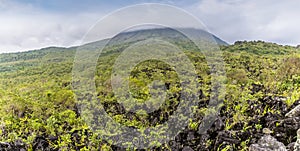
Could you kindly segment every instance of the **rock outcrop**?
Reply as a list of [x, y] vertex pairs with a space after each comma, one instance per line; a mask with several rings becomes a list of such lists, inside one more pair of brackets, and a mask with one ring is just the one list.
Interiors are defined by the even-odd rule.
[[250, 146], [249, 151], [287, 151], [287, 150], [284, 144], [280, 142], [278, 142], [275, 138], [270, 135], [264, 135], [258, 142], [257, 144], [253, 144]]
[[26, 151], [26, 149], [25, 145], [21, 140], [17, 140], [17, 141], [10, 143], [4, 142], [0, 142], [0, 151]]
[[294, 145], [294, 151], [300, 151], [300, 128], [297, 132], [297, 140]]
[[285, 115], [286, 117], [290, 117], [291, 119], [291, 117], [295, 117], [300, 115], [300, 105], [297, 106]]

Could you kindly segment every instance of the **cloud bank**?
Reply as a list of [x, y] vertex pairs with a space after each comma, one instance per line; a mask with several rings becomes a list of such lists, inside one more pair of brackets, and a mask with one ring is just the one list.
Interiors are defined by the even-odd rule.
[[82, 12], [74, 14], [63, 14], [52, 12], [47, 12], [35, 8], [30, 5], [27, 5], [0, 0], [0, 53], [14, 52], [37, 49], [50, 46], [62, 46], [66, 47], [75, 45], [79, 44], [82, 37], [87, 31], [99, 18], [100, 13], [96, 13]]
[[202, 20], [211, 31], [232, 44], [235, 40], [263, 40], [283, 44], [296, 45], [300, 44], [300, 18], [299, 20], [300, 11], [299, 7], [300, 1], [288, 0], [283, 1], [279, 0], [203, 0], [188, 8], [197, 16]]
[[[81, 39], [84, 35], [99, 19], [115, 9], [123, 6], [145, 2], [157, 2], [155, 1], [139, 1], [135, 0], [125, 1], [97, 2], [90, 0], [81, 5], [79, 1], [66, 1], [56, 4], [44, 4], [46, 1], [32, 0], [27, 0], [27, 3], [15, 0], [0, 0], [0, 53], [22, 51], [36, 49], [51, 46], [62, 46], [67, 47], [80, 44]], [[300, 18], [299, 20], [300, 11], [299, 7], [300, 1], [292, 0], [287, 0], [283, 1], [279, 0], [202, 0], [198, 1], [192, 0], [183, 2], [179, 2], [174, 0], [165, 0], [164, 3], [174, 5], [184, 9], [200, 19], [207, 27], [209, 31], [230, 43], [239, 40], [263, 40], [283, 44], [296, 45], [300, 44]], [[35, 1], [39, 2], [37, 6]]]

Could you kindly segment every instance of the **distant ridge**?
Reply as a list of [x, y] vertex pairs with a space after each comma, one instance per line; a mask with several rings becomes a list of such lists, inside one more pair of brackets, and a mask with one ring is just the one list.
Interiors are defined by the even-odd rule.
[[[152, 36], [153, 37], [158, 36], [156, 37], [162, 36], [164, 35], [169, 37], [170, 38], [174, 38], [174, 40], [178, 40], [178, 38], [181, 33], [173, 31], [177, 31], [171, 28], [155, 28], [151, 29], [144, 29], [129, 31], [123, 32], [114, 37], [106, 39], [104, 39], [89, 43], [81, 45], [81, 46], [64, 47], [56, 46], [52, 46], [34, 50], [6, 53], [0, 53], [1, 55], [10, 54], [17, 54], [19, 53], [24, 54], [36, 51], [44, 51], [48, 52], [52, 50], [57, 50], [62, 49], [60, 50], [73, 49], [71, 50], [76, 49], [84, 46], [97, 47], [97, 46], [105, 41], [113, 41], [115, 42], [109, 44], [113, 45], [114, 44], [119, 44], [123, 43], [132, 42], [136, 40], [148, 38]], [[212, 36], [212, 37], [218, 45], [228, 46], [229, 44], [223, 40], [214, 35], [203, 30], [191, 28], [179, 28], [192, 33], [198, 33], [203, 34], [199, 36], [199, 37]], [[3, 60], [1, 61], [0, 59], [0, 62], [3, 62]], [[182, 36], [184, 36], [183, 33]]]
[[162, 38], [171, 40], [173, 39], [174, 41], [177, 40], [185, 41], [190, 40], [182, 33], [179, 32], [181, 31], [189, 32], [187, 33], [191, 34], [195, 34], [193, 36], [200, 38], [196, 40], [198, 40], [204, 41], [202, 40], [207, 40], [209, 41], [214, 40], [216, 44], [225, 46], [229, 45], [228, 43], [214, 35], [210, 33], [200, 29], [190, 28], [178, 28], [179, 31], [175, 30], [177, 29], [168, 28], [154, 28], [150, 29], [143, 29], [131, 31], [123, 32], [119, 34], [114, 37], [107, 39], [97, 41], [82, 45], [84, 46], [88, 46], [95, 47], [100, 44], [100, 46], [103, 42], [108, 40], [111, 46], [112, 45], [125, 43], [129, 43], [137, 41], [144, 40], [150, 38]]

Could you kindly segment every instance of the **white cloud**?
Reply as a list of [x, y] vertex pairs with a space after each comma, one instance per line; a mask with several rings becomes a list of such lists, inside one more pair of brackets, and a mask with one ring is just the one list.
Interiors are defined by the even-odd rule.
[[[295, 45], [300, 44], [300, 21], [299, 19], [300, 11], [299, 7], [300, 1], [292, 0], [287, 0], [283, 1], [279, 0], [202, 0], [197, 3], [189, 4], [184, 4], [174, 1], [169, 2], [183, 7], [204, 22], [210, 31], [226, 41], [232, 43], [237, 40], [262, 40], [286, 44], [290, 44]], [[11, 52], [35, 49], [51, 46], [70, 46], [79, 44], [80, 40], [89, 29], [93, 25], [108, 12], [108, 10], [86, 11], [67, 13], [69, 12], [60, 12], [41, 10], [30, 4], [20, 3], [9, 0], [0, 0], [0, 53], [7, 52]]]
[[299, 10], [300, 1], [286, 0], [287, 1], [275, 0], [202, 0], [196, 5], [189, 7], [190, 11], [201, 19], [212, 32], [231, 43], [237, 40], [262, 40], [286, 44], [290, 44], [295, 45], [300, 43], [300, 20], [298, 19], [300, 14], [300, 8]]
[[0, 0], [0, 53], [8, 52], [12, 52], [36, 49], [51, 46], [70, 46], [79, 44], [82, 37], [91, 26], [103, 15], [95, 12], [90, 14], [86, 13], [70, 14], [58, 14], [40, 11], [26, 5], [23, 5], [16, 3], [11, 4], [10, 2], [4, 0]]

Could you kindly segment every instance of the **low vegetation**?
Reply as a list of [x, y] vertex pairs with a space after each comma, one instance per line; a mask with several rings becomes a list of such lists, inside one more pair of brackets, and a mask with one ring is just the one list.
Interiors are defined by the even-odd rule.
[[[218, 117], [211, 128], [203, 136], [197, 133], [205, 112], [208, 108], [211, 92], [211, 80], [210, 69], [203, 54], [191, 47], [187, 47], [185, 42], [176, 42], [194, 64], [198, 78], [194, 80], [199, 84], [197, 88], [199, 92], [200, 103], [193, 108], [194, 115], [184, 131], [178, 134], [175, 140], [164, 144], [156, 143], [154, 150], [168, 150], [181, 149], [187, 146], [195, 150], [247, 150], [250, 144], [254, 143], [263, 135], [262, 128], [271, 128], [275, 137], [286, 145], [296, 140], [297, 126], [291, 122], [287, 124], [283, 116], [296, 105], [300, 103], [300, 50], [294, 47], [274, 44], [261, 41], [241, 42], [227, 46], [221, 46], [226, 72], [226, 94]], [[101, 139], [101, 132], [92, 131], [80, 116], [80, 112], [72, 86], [72, 69], [76, 48], [57, 48], [53, 47], [35, 51], [0, 55], [0, 142], [7, 142], [0, 145], [1, 147], [22, 148], [30, 150], [123, 150], [108, 140]], [[115, 59], [119, 56], [123, 48], [119, 46], [110, 46], [99, 59], [95, 76], [97, 96], [107, 113], [116, 121], [124, 125], [134, 127], [139, 129], [164, 123], [177, 107], [181, 100], [180, 95], [182, 91], [178, 76], [173, 68], [169, 65], [160, 61], [152, 60], [139, 63], [131, 73], [129, 79], [131, 95], [141, 103], [151, 97], [151, 93], [159, 93], [158, 88], [156, 92], [149, 92], [148, 85], [155, 80], [163, 81], [162, 87], [166, 88], [166, 100], [159, 110], [148, 114], [140, 111], [138, 115], [125, 111], [119, 103], [113, 93], [109, 81]], [[127, 150], [134, 150], [133, 146]]]

